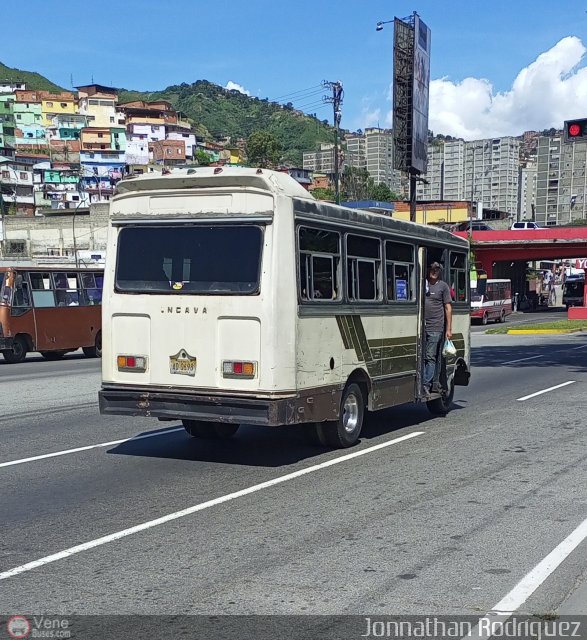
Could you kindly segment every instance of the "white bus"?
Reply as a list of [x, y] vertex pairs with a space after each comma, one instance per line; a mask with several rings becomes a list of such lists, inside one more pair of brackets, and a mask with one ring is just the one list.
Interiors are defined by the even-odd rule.
[[505, 322], [508, 315], [512, 314], [512, 287], [511, 280], [507, 279], [486, 279], [483, 288], [477, 287], [475, 282], [471, 279], [471, 318], [480, 322], [485, 325], [490, 321], [501, 322]]
[[121, 180], [112, 201], [103, 298], [103, 381], [99, 396], [101, 412], [181, 421], [192, 437], [229, 437], [243, 424], [276, 426], [315, 422], [320, 441], [329, 446], [351, 446], [359, 439], [365, 409], [375, 410], [425, 399], [421, 386], [424, 279], [425, 266], [435, 260], [445, 265], [445, 278], [459, 294], [453, 306], [453, 340], [458, 354], [437, 367], [440, 392], [426, 399], [431, 413], [448, 413], [456, 386], [469, 384], [469, 327], [468, 242], [448, 232], [315, 200], [304, 188], [286, 174], [262, 169], [228, 168], [197, 168]]

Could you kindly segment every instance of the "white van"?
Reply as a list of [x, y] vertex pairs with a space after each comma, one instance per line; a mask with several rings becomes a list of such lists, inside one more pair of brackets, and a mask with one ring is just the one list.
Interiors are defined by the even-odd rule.
[[540, 226], [534, 222], [530, 221], [519, 221], [521, 222], [516, 222], [511, 225], [510, 230], [527, 230], [540, 229]]

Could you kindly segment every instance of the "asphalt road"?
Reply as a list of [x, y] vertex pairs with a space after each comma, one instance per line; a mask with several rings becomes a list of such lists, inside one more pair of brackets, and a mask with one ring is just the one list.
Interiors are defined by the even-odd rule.
[[[516, 312], [508, 316], [506, 320], [506, 326], [518, 327], [518, 325], [530, 324], [563, 320], [567, 320], [567, 310], [563, 307], [550, 307], [552, 308], [541, 309], [534, 311]], [[472, 324], [471, 329], [472, 333], [481, 333], [495, 326], [500, 326], [499, 323], [491, 322], [485, 327], [480, 323]]]
[[[490, 610], [584, 521], [587, 515], [587, 432], [585, 428], [587, 368], [587, 333], [556, 336], [516, 336], [473, 334], [473, 376], [469, 388], [457, 388], [454, 410], [445, 418], [431, 418], [424, 406], [412, 405], [369, 415], [360, 445], [348, 451], [327, 451], [312, 442], [303, 429], [242, 427], [234, 439], [222, 443], [192, 440], [175, 423], [98, 415], [99, 362], [72, 355], [57, 363], [33, 359], [19, 365], [0, 364], [0, 613], [181, 614], [479, 614]], [[548, 614], [568, 605], [587, 575], [587, 542], [583, 542], [519, 604], [522, 612]], [[526, 396], [560, 385], [557, 389], [523, 400]]]

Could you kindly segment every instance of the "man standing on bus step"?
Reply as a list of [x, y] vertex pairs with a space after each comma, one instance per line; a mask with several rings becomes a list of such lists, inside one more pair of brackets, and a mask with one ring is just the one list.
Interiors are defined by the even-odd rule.
[[425, 395], [429, 395], [431, 391], [437, 391], [433, 387], [438, 380], [436, 371], [443, 343], [445, 338], [452, 339], [452, 310], [450, 290], [448, 284], [441, 279], [442, 267], [438, 262], [434, 262], [429, 266], [426, 284], [426, 292], [424, 313], [425, 327], [424, 376], [423, 383]]

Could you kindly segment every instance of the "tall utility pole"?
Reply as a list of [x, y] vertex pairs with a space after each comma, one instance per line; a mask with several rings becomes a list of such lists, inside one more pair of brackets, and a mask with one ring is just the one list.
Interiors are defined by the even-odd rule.
[[324, 96], [324, 102], [333, 104], [334, 138], [334, 169], [335, 191], [335, 199], [337, 204], [340, 204], [340, 184], [339, 151], [339, 131], [342, 113], [341, 108], [344, 94], [341, 82], [335, 82], [323, 81], [323, 86], [331, 90], [333, 96]]

